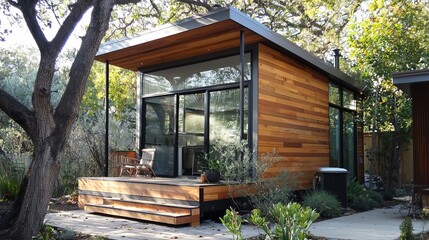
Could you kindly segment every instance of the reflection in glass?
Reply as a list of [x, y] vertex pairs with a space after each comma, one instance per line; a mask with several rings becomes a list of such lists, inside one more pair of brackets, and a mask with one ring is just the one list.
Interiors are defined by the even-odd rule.
[[145, 132], [146, 130], [145, 139], [145, 148], [156, 148], [156, 150], [153, 168], [156, 174], [156, 175], [173, 176], [174, 174], [174, 115], [175, 103], [173, 96], [167, 96], [165, 97], [160, 97], [145, 99], [146, 114], [145, 117]]
[[201, 154], [204, 150], [204, 127], [205, 121], [204, 93], [200, 93], [196, 94], [179, 95], [179, 136], [178, 146], [179, 156], [178, 155], [179, 163], [179, 171], [178, 175], [188, 175], [201, 174]]
[[329, 126], [330, 138], [330, 166], [333, 167], [340, 167], [340, 137], [341, 133], [340, 124], [340, 113], [339, 109], [331, 107], [329, 109], [329, 120], [330, 128]]
[[340, 93], [340, 89], [337, 85], [330, 83], [329, 84], [329, 102], [336, 105], [341, 106]]
[[349, 178], [352, 179], [357, 176], [354, 174], [356, 173], [355, 150], [355, 137], [356, 139], [355, 131], [355, 127], [354, 114], [349, 112], [344, 112], [343, 115], [343, 156], [344, 166], [349, 172]]
[[[216, 141], [231, 142], [231, 143], [240, 140], [240, 96], [239, 89], [232, 89], [229, 90], [210, 92], [210, 123], [209, 127], [210, 131], [209, 135], [210, 137], [210, 142], [212, 143]], [[244, 124], [245, 128], [245, 138], [247, 138], [248, 112], [248, 104], [245, 103], [244, 115], [245, 120]], [[245, 92], [245, 99], [248, 100], [248, 92], [246, 87]]]
[[[143, 76], [143, 95], [189, 89], [203, 87], [239, 82], [241, 77], [240, 68], [240, 56], [238, 55], [197, 63], [184, 66], [178, 67], [146, 73]], [[244, 58], [245, 64], [245, 81], [250, 81], [250, 53], [246, 53]]]
[[356, 101], [354, 93], [348, 90], [343, 89], [343, 107], [348, 108], [346, 109], [356, 110]]

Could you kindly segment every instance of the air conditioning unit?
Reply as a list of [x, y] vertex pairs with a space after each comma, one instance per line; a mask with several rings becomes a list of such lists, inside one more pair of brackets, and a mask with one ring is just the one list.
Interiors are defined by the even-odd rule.
[[322, 167], [324, 168], [319, 168], [317, 172], [316, 172], [314, 184], [315, 189], [320, 189], [329, 192], [335, 196], [339, 200], [343, 207], [347, 207], [347, 176], [348, 172], [345, 168], [327, 167]]

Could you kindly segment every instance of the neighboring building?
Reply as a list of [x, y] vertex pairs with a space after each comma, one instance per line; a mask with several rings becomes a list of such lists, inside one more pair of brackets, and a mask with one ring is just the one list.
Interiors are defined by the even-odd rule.
[[198, 154], [208, 150], [214, 140], [231, 141], [246, 138], [251, 146], [256, 146], [259, 154], [276, 150], [283, 158], [267, 172], [268, 176], [273, 176], [284, 170], [299, 173], [299, 183], [305, 188], [310, 187], [316, 171], [319, 167], [336, 166], [348, 169], [350, 178], [363, 179], [363, 135], [358, 107], [361, 88], [354, 79], [287, 40], [234, 8], [220, 8], [205, 15], [193, 17], [146, 32], [135, 38], [129, 38], [107, 43], [100, 48], [96, 60], [120, 67], [139, 72], [138, 89], [138, 122], [139, 148], [156, 148], [157, 152], [154, 167], [157, 176], [173, 177], [198, 174]]
[[394, 84], [400, 88], [412, 98], [413, 138], [413, 154], [414, 184], [419, 187], [429, 187], [429, 181], [429, 124], [429, 69], [424, 70], [420, 70], [397, 73], [393, 74], [393, 78]]

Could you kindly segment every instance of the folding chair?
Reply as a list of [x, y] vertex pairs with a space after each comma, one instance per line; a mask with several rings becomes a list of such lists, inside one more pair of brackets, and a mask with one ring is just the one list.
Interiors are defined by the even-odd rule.
[[146, 149], [142, 149], [142, 156], [140, 160], [135, 158], [123, 157], [124, 164], [121, 167], [119, 175], [121, 177], [124, 170], [131, 176], [139, 176], [139, 173], [142, 172], [144, 173], [144, 176], [155, 177], [156, 177], [156, 175], [152, 168], [155, 156], [156, 149], [154, 148], [150, 148]]

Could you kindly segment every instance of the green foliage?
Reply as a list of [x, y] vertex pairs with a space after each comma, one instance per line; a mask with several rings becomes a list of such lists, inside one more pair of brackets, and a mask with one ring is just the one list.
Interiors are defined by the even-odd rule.
[[242, 224], [244, 221], [240, 216], [234, 209], [231, 208], [226, 210], [226, 213], [223, 218], [220, 218], [221, 222], [232, 235], [232, 239], [235, 240], [239, 240], [243, 239], [241, 232], [242, 226]]
[[297, 203], [289, 203], [286, 205], [280, 203], [273, 205], [273, 206], [269, 213], [272, 219], [274, 219], [272, 223], [273, 227], [271, 228], [269, 223], [266, 218], [261, 215], [261, 211], [257, 209], [253, 210], [251, 218], [252, 219], [252, 223], [261, 228], [266, 234], [270, 239], [282, 239], [297, 240], [306, 239], [309, 234], [309, 229], [311, 224], [319, 217], [318, 213], [308, 207], [303, 207]]
[[9, 202], [13, 201], [17, 197], [20, 187], [21, 182], [24, 174], [25, 168], [23, 163], [21, 159], [18, 160], [14, 159], [8, 159], [4, 157], [0, 156], [0, 162], [1, 160], [0, 169], [0, 202], [4, 201]]
[[339, 216], [341, 213], [341, 206], [340, 202], [336, 199], [336, 197], [328, 192], [320, 190], [321, 191], [312, 191], [304, 197], [303, 204], [303, 205], [311, 208], [316, 210], [320, 215], [321, 216], [326, 218], [330, 218]]
[[[400, 177], [400, 173], [393, 171], [399, 168], [398, 154], [394, 150], [404, 148], [409, 144], [411, 137], [411, 100], [394, 86], [392, 80], [392, 73], [411, 70], [424, 69], [429, 66], [429, 41], [427, 37], [429, 30], [427, 24], [429, 17], [427, 5], [424, 1], [395, 0], [391, 1], [379, 0], [371, 0], [367, 8], [363, 9], [365, 14], [357, 15], [349, 26], [348, 42], [350, 50], [350, 57], [353, 62], [353, 68], [366, 83], [367, 89], [366, 97], [363, 102], [364, 124], [365, 131], [373, 130], [374, 132], [395, 131], [390, 140], [382, 141], [390, 144], [380, 149], [373, 149], [376, 154], [384, 155], [371, 157], [371, 161], [380, 161], [384, 162], [385, 167], [380, 167], [386, 187], [392, 187]], [[371, 126], [374, 119], [375, 127]]]
[[[113, 66], [109, 67], [109, 98], [111, 106], [110, 112], [117, 121], [134, 121], [136, 98], [136, 74], [131, 71]], [[92, 68], [87, 84], [87, 88], [84, 95], [80, 111], [86, 115], [95, 116], [104, 109], [105, 89], [105, 66], [99, 62], [95, 62]]]
[[364, 211], [379, 207], [381, 207], [383, 200], [383, 196], [377, 192], [372, 190], [366, 189], [361, 185], [354, 179], [348, 182], [347, 189], [347, 195], [349, 206], [353, 209], [360, 211]]
[[400, 226], [400, 232], [401, 230], [400, 239], [403, 240], [414, 240], [415, 238], [413, 234], [413, 229], [412, 220], [410, 217], [406, 217], [403, 221]]
[[210, 157], [216, 156], [215, 159], [219, 159], [221, 163], [221, 175], [228, 187], [230, 196], [247, 196], [249, 202], [252, 207], [258, 209], [269, 218], [268, 213], [274, 204], [279, 203], [285, 204], [289, 202], [292, 196], [292, 190], [296, 185], [296, 177], [286, 172], [281, 172], [277, 175], [269, 178], [265, 177], [266, 171], [282, 158], [275, 151], [257, 156], [256, 152], [249, 147], [246, 141], [234, 141], [230, 142], [222, 141], [218, 141], [212, 145], [213, 150]]

